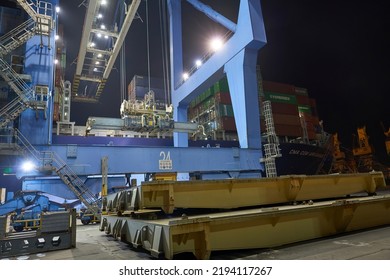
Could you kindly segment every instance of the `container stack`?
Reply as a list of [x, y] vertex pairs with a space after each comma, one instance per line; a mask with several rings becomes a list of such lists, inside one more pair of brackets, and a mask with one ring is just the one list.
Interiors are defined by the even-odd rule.
[[274, 120], [276, 133], [278, 136], [297, 137], [302, 137], [303, 133], [303, 129], [306, 129], [309, 140], [313, 140], [316, 139], [316, 130], [318, 130], [319, 122], [315, 100], [309, 97], [307, 89], [298, 87], [292, 85], [267, 81], [263, 81], [264, 99], [271, 101]]
[[[165, 106], [168, 102], [168, 97], [166, 96], [164, 88], [164, 79], [151, 77], [149, 82], [148, 76], [143, 76], [135, 75], [132, 79], [128, 86], [128, 96], [129, 100], [144, 100], [144, 96], [148, 93], [150, 89], [154, 94], [156, 106], [159, 109], [165, 109]], [[150, 81], [150, 87], [148, 86]]]
[[223, 78], [208, 89], [191, 102], [188, 109], [188, 117], [189, 121], [194, 121], [204, 126], [206, 134], [207, 134], [216, 140], [231, 140], [237, 138], [236, 127], [232, 105], [227, 79]]
[[[308, 140], [315, 140], [319, 124], [315, 100], [309, 97], [307, 89], [298, 87], [292, 85], [267, 81], [262, 81], [259, 85], [261, 92], [259, 96], [260, 103], [265, 100], [271, 101], [275, 129], [278, 136], [285, 137], [289, 139], [303, 137], [304, 133], [304, 128], [307, 130]], [[188, 111], [188, 117], [190, 121], [196, 122], [204, 126], [207, 132], [213, 132], [216, 137], [215, 140], [231, 140], [220, 138], [223, 136], [236, 134], [236, 129], [233, 111], [229, 89], [226, 77], [218, 82], [191, 102]], [[261, 126], [265, 127], [264, 118], [260, 117]]]

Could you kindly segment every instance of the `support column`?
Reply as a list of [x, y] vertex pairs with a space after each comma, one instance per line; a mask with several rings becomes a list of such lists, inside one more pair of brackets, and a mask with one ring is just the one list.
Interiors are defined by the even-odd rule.
[[225, 71], [227, 75], [232, 102], [239, 141], [241, 148], [261, 149], [260, 126], [259, 104], [256, 69], [257, 55], [257, 49], [245, 48], [225, 64]]
[[[172, 93], [179, 86], [182, 79], [183, 70], [182, 47], [182, 30], [181, 7], [181, 1], [173, 0], [168, 0], [168, 9], [170, 20], [170, 51], [171, 77]], [[179, 104], [173, 104], [174, 108], [174, 122], [187, 122], [187, 107], [184, 107]], [[188, 147], [188, 133], [179, 133], [175, 132], [173, 136], [174, 136], [174, 147]]]

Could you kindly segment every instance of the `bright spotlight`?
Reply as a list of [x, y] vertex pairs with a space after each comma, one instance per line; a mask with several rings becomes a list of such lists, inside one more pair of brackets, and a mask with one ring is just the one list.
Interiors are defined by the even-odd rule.
[[98, 61], [96, 61], [95, 64], [98, 65], [101, 63]]
[[58, 64], [58, 59], [55, 59], [54, 62], [56, 64]]
[[183, 80], [187, 80], [189, 78], [189, 74], [186, 72], [184, 73], [183, 74]]
[[106, 28], [104, 24], [103, 24], [99, 27], [103, 30]]
[[102, 34], [98, 33], [97, 32], [97, 37], [100, 38], [102, 37]]
[[100, 12], [97, 16], [98, 19], [101, 19], [103, 16]]
[[96, 56], [99, 58], [103, 57], [102, 56], [102, 54], [100, 53]]
[[55, 9], [58, 14], [60, 11], [60, 7], [58, 6], [57, 5]]
[[101, 5], [106, 5], [107, 3], [107, 1], [106, 0], [102, 0], [101, 3]]
[[59, 35], [55, 35], [55, 40], [59, 40]]
[[94, 41], [93, 43], [92, 41], [90, 44], [90, 47], [94, 47], [95, 45]]
[[198, 69], [202, 64], [202, 61], [199, 59], [195, 61], [195, 64]]
[[29, 161], [24, 162], [21, 166], [21, 167], [24, 172], [28, 172], [32, 171], [36, 167], [33, 162]]
[[96, 67], [92, 70], [95, 72], [99, 71], [98, 70]]
[[104, 38], [107, 39], [110, 37], [107, 35], [105, 35]]
[[223, 42], [221, 38], [217, 37], [215, 38], [213, 38], [210, 42], [210, 47], [213, 52], [215, 52], [219, 50], [223, 47]]

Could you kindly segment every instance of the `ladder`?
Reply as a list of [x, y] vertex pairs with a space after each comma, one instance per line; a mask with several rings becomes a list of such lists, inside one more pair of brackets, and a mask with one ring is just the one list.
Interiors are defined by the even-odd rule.
[[263, 107], [266, 129], [267, 143], [263, 144], [265, 156], [262, 160], [265, 164], [266, 172], [266, 177], [277, 177], [276, 162], [275, 163], [276, 157], [280, 157], [282, 156], [280, 152], [279, 145], [279, 141], [277, 136], [275, 130], [272, 112], [271, 101], [263, 101]]
[[26, 42], [33, 36], [35, 35], [36, 31], [36, 23], [34, 19], [30, 18], [30, 19], [20, 25], [7, 33], [1, 37], [0, 38], [0, 55], [4, 56], [5, 55], [11, 52]]
[[9, 64], [0, 57], [0, 75], [10, 86], [15, 92], [18, 96], [4, 107], [0, 111], [0, 128], [6, 126], [9, 122], [14, 120], [25, 110], [29, 107], [29, 103], [33, 100], [34, 96], [33, 89], [28, 86], [24, 81], [12, 68]]
[[9, 122], [15, 119], [28, 107], [25, 102], [18, 97], [17, 97], [0, 110], [0, 128], [5, 127], [6, 127]]
[[51, 15], [52, 11], [51, 4], [43, 1], [38, 2], [38, 7], [32, 1], [22, 0], [17, 0], [17, 1], [31, 17], [31, 18], [1, 37], [0, 38], [0, 75], [10, 86], [14, 91], [19, 96], [0, 110], [0, 128], [7, 126], [10, 122], [14, 120], [25, 110], [30, 107], [34, 107], [36, 103], [34, 99], [35, 95], [33, 89], [24, 82], [24, 81], [3, 58], [3, 56], [8, 54], [26, 42], [33, 36], [38, 34], [42, 36], [50, 36], [50, 33], [53, 28], [53, 21]]
[[13, 129], [13, 138], [17, 145], [16, 146], [23, 156], [32, 158], [39, 166], [41, 171], [54, 171], [84, 205], [90, 212], [96, 216], [100, 216], [100, 202], [88, 188], [80, 177], [53, 151], [39, 151], [35, 149], [23, 134], [17, 129]]

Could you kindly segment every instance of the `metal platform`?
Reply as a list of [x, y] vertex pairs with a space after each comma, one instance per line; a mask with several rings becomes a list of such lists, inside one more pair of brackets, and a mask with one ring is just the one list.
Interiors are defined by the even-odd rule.
[[40, 253], [44, 252], [74, 248], [76, 245], [76, 213], [74, 209], [70, 211], [63, 211], [46, 213], [42, 213], [41, 219], [39, 221], [39, 229], [30, 231], [16, 232], [9, 232], [8, 228], [9, 220], [6, 216], [0, 216], [0, 257], [8, 257], [26, 254]]
[[242, 179], [191, 181], [164, 181], [144, 182], [141, 186], [107, 196], [107, 213], [123, 214], [144, 209], [162, 209], [165, 213], [170, 214], [177, 208], [187, 208], [230, 209], [242, 207], [265, 205], [308, 200], [314, 200], [341, 197], [352, 194], [362, 192], [374, 194], [377, 188], [386, 186], [382, 172], [370, 172], [372, 173], [352, 174], [318, 175], [314, 176], [298, 175], [285, 176], [274, 178]]
[[218, 213], [153, 220], [134, 219], [127, 217], [107, 216], [103, 217], [100, 229], [124, 242], [131, 244], [135, 247], [142, 247], [156, 257], [162, 255], [168, 259], [172, 259], [174, 255], [186, 252], [191, 252], [199, 259], [208, 259], [212, 251], [257, 248], [268, 248], [311, 239], [383, 225], [390, 224], [390, 195], [359, 197], [346, 199], [315, 202], [313, 204], [278, 206]]

